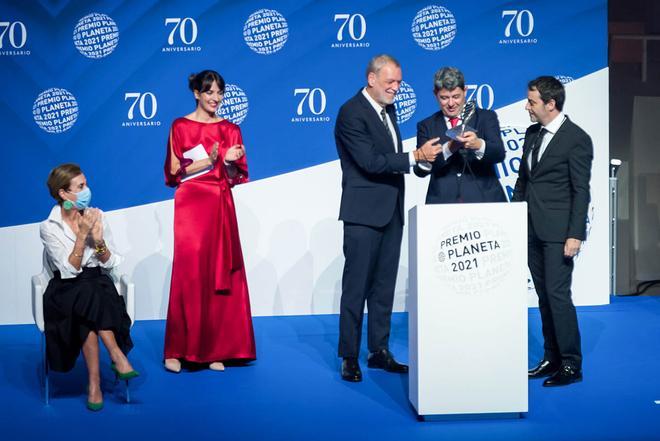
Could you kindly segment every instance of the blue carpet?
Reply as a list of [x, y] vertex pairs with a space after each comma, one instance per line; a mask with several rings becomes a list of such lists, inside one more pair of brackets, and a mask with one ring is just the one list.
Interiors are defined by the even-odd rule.
[[[114, 387], [106, 355], [103, 351], [105, 407], [99, 414], [85, 410], [86, 373], [82, 357], [72, 373], [51, 375], [51, 406], [44, 406], [39, 382], [40, 336], [33, 325], [0, 326], [0, 440], [36, 439], [47, 440], [215, 439], [248, 440], [256, 439], [309, 440], [379, 439], [422, 440], [660, 440], [660, 380], [660, 297], [615, 298], [609, 306], [578, 308], [584, 350], [584, 382], [563, 388], [543, 388], [540, 381], [530, 382], [528, 414], [517, 420], [419, 422], [408, 402], [407, 377], [366, 368], [363, 356], [364, 381], [356, 385], [340, 381], [336, 354], [338, 319], [336, 315], [254, 318], [259, 360], [246, 367], [229, 368], [224, 372], [201, 371], [170, 374], [161, 367], [164, 321], [139, 321], [132, 330], [135, 347], [129, 357], [142, 375], [131, 385], [132, 404], [123, 404], [123, 386]], [[404, 362], [407, 358], [407, 314], [393, 315], [391, 350]], [[537, 309], [531, 309], [529, 322], [530, 366], [542, 356], [540, 318]]]

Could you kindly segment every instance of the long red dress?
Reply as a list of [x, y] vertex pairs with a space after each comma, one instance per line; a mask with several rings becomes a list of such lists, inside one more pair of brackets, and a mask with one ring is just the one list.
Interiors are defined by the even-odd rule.
[[[255, 360], [256, 353], [247, 283], [231, 187], [248, 180], [247, 164], [244, 156], [234, 163], [238, 168], [238, 173], [232, 180], [227, 176], [222, 160], [230, 146], [243, 143], [239, 126], [225, 120], [214, 123], [203, 123], [179, 117], [172, 124], [165, 165], [166, 185], [176, 186], [174, 216], [174, 245], [172, 275], [165, 338], [164, 357], [202, 363], [231, 360]], [[181, 182], [181, 175], [172, 175], [170, 164], [172, 152], [184, 164], [183, 153], [201, 143], [210, 155], [214, 142], [219, 142], [219, 160], [209, 173]]]

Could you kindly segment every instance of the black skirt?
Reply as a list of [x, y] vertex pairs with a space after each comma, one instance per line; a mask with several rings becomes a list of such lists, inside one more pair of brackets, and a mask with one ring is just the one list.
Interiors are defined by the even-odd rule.
[[73, 279], [61, 279], [59, 271], [55, 272], [44, 294], [44, 313], [47, 354], [49, 366], [54, 371], [67, 372], [73, 369], [83, 344], [91, 331], [112, 330], [120, 350], [127, 354], [133, 346], [130, 336], [131, 321], [127, 313], [124, 299], [119, 295], [111, 278], [98, 267], [93, 268], [83, 268], [83, 272]]

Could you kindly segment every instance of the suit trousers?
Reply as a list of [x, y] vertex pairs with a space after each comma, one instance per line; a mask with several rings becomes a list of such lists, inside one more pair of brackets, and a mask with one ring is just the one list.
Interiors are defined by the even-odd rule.
[[340, 332], [338, 353], [340, 357], [359, 357], [365, 301], [368, 309], [368, 348], [370, 352], [388, 349], [394, 293], [399, 260], [403, 226], [401, 216], [396, 210], [393, 217], [388, 224], [380, 228], [344, 222], [344, 243], [343, 248], [345, 263], [342, 280], [342, 293], [340, 307]]
[[535, 233], [531, 222], [529, 222], [528, 263], [538, 297], [544, 341], [544, 358], [549, 361], [571, 366], [577, 369], [581, 369], [582, 361], [581, 342], [577, 319], [576, 309], [572, 301], [571, 286], [574, 263], [572, 258], [565, 258], [564, 253], [564, 242], [548, 242], [540, 240]]

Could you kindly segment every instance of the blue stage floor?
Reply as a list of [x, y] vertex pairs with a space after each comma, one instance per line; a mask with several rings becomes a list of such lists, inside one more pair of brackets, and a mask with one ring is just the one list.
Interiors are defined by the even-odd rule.
[[[0, 326], [0, 439], [5, 441], [22, 440], [122, 440], [145, 439], [168, 440], [274, 440], [354, 440], [562, 440], [660, 440], [660, 381], [660, 297], [615, 298], [609, 306], [578, 308], [584, 351], [584, 382], [563, 388], [542, 388], [540, 380], [530, 383], [528, 413], [520, 420], [419, 422], [407, 400], [407, 377], [368, 369], [363, 357], [364, 382], [353, 385], [340, 380], [336, 355], [338, 316], [255, 318], [258, 360], [249, 367], [228, 368], [225, 372], [200, 371], [169, 374], [161, 367], [164, 321], [140, 321], [132, 328], [135, 347], [129, 358], [142, 374], [131, 386], [132, 404], [123, 404], [123, 387], [111, 392], [113, 382], [107, 362], [103, 370], [106, 408], [95, 414], [85, 409], [85, 369], [81, 358], [73, 373], [51, 375], [51, 406], [44, 406], [39, 381], [39, 334], [35, 326]], [[402, 360], [407, 360], [407, 314], [394, 314], [391, 350]], [[530, 365], [541, 357], [540, 317], [537, 309], [530, 309]]]

